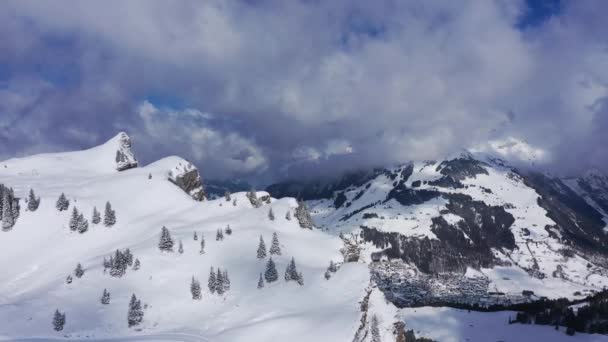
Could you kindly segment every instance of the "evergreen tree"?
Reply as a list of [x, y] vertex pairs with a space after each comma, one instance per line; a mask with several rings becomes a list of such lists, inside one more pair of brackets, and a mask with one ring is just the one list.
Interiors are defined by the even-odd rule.
[[33, 212], [37, 210], [39, 206], [40, 202], [40, 198], [36, 198], [33, 188], [32, 190], [31, 188], [29, 193], [28, 200], [28, 210]]
[[233, 206], [237, 206], [237, 200], [236, 197], [233, 201]]
[[280, 245], [276, 231], [275, 233], [274, 231], [271, 245], [269, 252], [271, 255], [281, 255], [281, 250]]
[[159, 243], [158, 245], [160, 250], [164, 252], [173, 252], [173, 247], [174, 243], [170, 235], [170, 233], [168, 229], [164, 226], [163, 226], [161, 230], [161, 234]]
[[2, 215], [2, 226], [3, 230], [7, 230], [11, 229], [14, 225], [15, 221], [14, 220], [14, 216], [12, 208], [12, 204], [13, 202], [9, 191], [5, 190], [2, 197], [3, 206]]
[[138, 326], [143, 320], [144, 313], [142, 308], [141, 301], [136, 298], [135, 294], [133, 294], [130, 301], [129, 305], [128, 314], [128, 327]]
[[69, 223], [69, 227], [71, 231], [76, 231], [78, 230], [79, 222], [79, 214], [78, 210], [74, 205]]
[[220, 295], [221, 295], [225, 292], [224, 289], [224, 279], [223, 274], [220, 269], [219, 267], [217, 270], [217, 274], [215, 280], [215, 291]]
[[84, 233], [88, 230], [89, 224], [87, 220], [84, 217], [82, 213], [79, 213], [77, 220], [77, 231], [82, 234], [83, 233]]
[[335, 263], [331, 260], [329, 265], [328, 270], [329, 271], [333, 273], [337, 272], [337, 267]]
[[64, 327], [66, 320], [66, 318], [65, 313], [60, 313], [58, 309], [56, 309], [53, 319], [52, 323], [55, 331], [62, 331]]
[[56, 203], [56, 207], [58, 211], [64, 211], [68, 209], [69, 207], [69, 201], [66, 197], [64, 193], [61, 193], [61, 194]]
[[79, 263], [78, 263], [74, 272], [74, 273], [77, 278], [81, 278], [84, 274], [84, 269], [83, 269], [81, 264]]
[[224, 291], [226, 292], [230, 290], [230, 284], [231, 286], [230, 280], [227, 271], [228, 270], [224, 270], [223, 275], [223, 281]]
[[211, 293], [215, 293], [216, 287], [216, 275], [212, 266], [210, 272], [210, 273], [208, 281], [208, 288]]
[[72, 275], [68, 275], [66, 278], [66, 282], [67, 284], [71, 284], [73, 280], [71, 276]]
[[290, 211], [287, 211], [286, 216], [285, 214], [285, 219], [289, 221], [290, 219], [291, 221], [291, 215]]
[[372, 316], [371, 329], [371, 342], [381, 342], [381, 337], [379, 328], [379, 324], [377, 316], [375, 314]]
[[268, 216], [269, 220], [274, 221], [275, 219], [275, 218], [272, 208], [270, 208], [268, 212]]
[[224, 197], [225, 197], [226, 202], [230, 202], [231, 200], [231, 193], [229, 191], [225, 191]]
[[264, 287], [264, 282], [263, 278], [262, 273], [260, 273], [258, 283], [257, 288], [260, 289]]
[[94, 224], [99, 224], [101, 221], [101, 216], [99, 212], [95, 206], [93, 209], [92, 220], [90, 221]]
[[205, 241], [203, 233], [201, 233], [201, 247], [200, 254], [205, 254]]
[[141, 266], [139, 259], [136, 258], [134, 262], [133, 269], [134, 270], [139, 270]]
[[127, 248], [123, 254], [126, 265], [131, 266], [133, 266], [133, 262], [134, 262], [132, 253], [131, 252], [129, 248]]
[[196, 230], [193, 235], [193, 240], [196, 241], [198, 240], [198, 236]]
[[285, 277], [285, 281], [297, 281], [298, 279], [298, 274], [295, 263], [295, 260], [292, 256], [292, 258], [287, 267], [286, 266]]
[[105, 208], [104, 219], [104, 225], [107, 227], [112, 227], [116, 222], [116, 216], [115, 212], [112, 208], [110, 203], [109, 200], [106, 204]]
[[152, 179], [152, 175], [153, 174], [149, 173], [148, 178], [149, 180]]
[[331, 277], [331, 273], [328, 268], [324, 274], [325, 279], [329, 280]]
[[264, 276], [267, 283], [270, 283], [275, 281], [278, 280], [278, 273], [276, 269], [276, 266], [274, 262], [271, 257], [270, 257], [266, 265]]
[[216, 233], [216, 241], [220, 241], [223, 240], [223, 233], [221, 229], [218, 229]]
[[109, 291], [106, 290], [108, 289], [104, 289], [103, 292], [101, 299], [101, 304], [102, 304], [106, 305], [110, 303], [110, 295]]
[[225, 231], [226, 235], [231, 235], [232, 233], [232, 229], [229, 224], [228, 226], [227, 224], [227, 228], [226, 226]]
[[314, 223], [311, 217], [306, 204], [303, 200], [298, 202], [298, 207], [296, 208], [295, 215], [299, 222], [300, 227], [303, 228], [307, 229], [311, 229], [314, 227]]
[[260, 236], [259, 247], [258, 245], [257, 254], [257, 258], [264, 258], [267, 256], [266, 247], [262, 236]]
[[183, 254], [184, 252], [183, 245], [181, 239], [179, 241], [178, 253]]
[[201, 293], [201, 289], [199, 281], [194, 278], [194, 276], [193, 275], [190, 287], [190, 290], [192, 295], [192, 299], [196, 300], [200, 300], [202, 298]]
[[19, 199], [15, 198], [12, 188], [10, 189], [11, 207], [12, 218], [13, 226], [18, 218], [19, 218], [20, 214], [20, 210]]
[[300, 271], [298, 274], [297, 281], [297, 283], [302, 286], [304, 285], [304, 282], [303, 275]]

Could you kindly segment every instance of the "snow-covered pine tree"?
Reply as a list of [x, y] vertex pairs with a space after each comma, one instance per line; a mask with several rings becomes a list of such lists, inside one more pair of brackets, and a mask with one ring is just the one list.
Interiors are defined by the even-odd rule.
[[79, 218], [79, 214], [78, 209], [74, 205], [69, 223], [69, 227], [71, 231], [76, 231], [78, 230]]
[[11, 204], [11, 211], [13, 215], [13, 226], [15, 222], [16, 222], [20, 215], [20, 210], [19, 199], [14, 196], [14, 192], [12, 188], [8, 190], [10, 191]]
[[67, 284], [71, 284], [73, 280], [71, 276], [72, 275], [68, 275], [66, 278], [66, 282]]
[[301, 228], [310, 229], [314, 228], [314, 223], [311, 217], [306, 204], [304, 201], [299, 201], [298, 206], [295, 211], [295, 216], [297, 219]]
[[226, 202], [230, 202], [231, 200], [231, 193], [229, 191], [225, 191], [224, 197], [225, 197]]
[[173, 252], [173, 247], [174, 243], [170, 235], [170, 233], [168, 229], [164, 226], [163, 226], [161, 230], [161, 234], [159, 242], [159, 249], [163, 252]]
[[226, 292], [230, 290], [230, 287], [231, 285], [227, 270], [224, 270], [223, 275], [223, 281], [224, 291]]
[[297, 283], [301, 286], [305, 285], [304, 284], [303, 274], [300, 272], [299, 271], [297, 279]]
[[193, 235], [193, 240], [196, 241], [198, 240], [198, 236], [196, 230]]
[[267, 283], [270, 283], [275, 281], [278, 280], [278, 273], [276, 269], [276, 266], [274, 262], [271, 257], [270, 257], [266, 265], [264, 276]]
[[205, 241], [203, 233], [201, 233], [201, 247], [200, 254], [205, 254]]
[[229, 224], [228, 224], [226, 228], [225, 227], [225, 231], [226, 235], [231, 235], [232, 233], [232, 229]]
[[285, 217], [285, 219], [289, 221], [290, 219], [291, 221], [291, 215], [290, 211], [287, 211]]
[[69, 201], [66, 197], [64, 193], [61, 193], [56, 203], [56, 207], [58, 211], [64, 211], [68, 209], [69, 207]]
[[129, 304], [128, 315], [128, 328], [139, 325], [143, 320], [144, 313], [142, 308], [141, 301], [137, 299], [137, 297], [133, 293]]
[[257, 288], [260, 289], [264, 287], [264, 282], [263, 278], [262, 273], [260, 273], [258, 283]]
[[267, 256], [266, 247], [262, 236], [260, 235], [259, 245], [257, 251], [257, 258], [264, 258]]
[[298, 279], [298, 273], [296, 268], [295, 259], [292, 257], [291, 261], [289, 263], [286, 268], [285, 275], [285, 281], [297, 281]]
[[84, 270], [81, 264], [79, 263], [78, 263], [74, 272], [74, 274], [77, 278], [81, 278], [84, 274]]
[[101, 221], [101, 217], [100, 212], [96, 209], [98, 208], [94, 207], [93, 210], [91, 222], [94, 224], [99, 224]]
[[281, 255], [281, 251], [280, 244], [278, 238], [278, 236], [276, 232], [274, 232], [273, 235], [271, 246], [269, 250], [269, 253], [272, 255]]
[[109, 201], [107, 201], [105, 206], [104, 219], [104, 225], [107, 227], [111, 227], [117, 222], [116, 217], [115, 210], [113, 210]]
[[185, 253], [184, 252], [183, 245], [181, 239], [179, 241], [178, 253], [181, 254]]
[[222, 241], [224, 237], [223, 232], [221, 229], [218, 229], [216, 233], [216, 241]]
[[224, 289], [224, 281], [223, 274], [220, 269], [219, 266], [217, 270], [217, 271], [215, 287], [217, 294], [221, 295], [225, 292]]
[[328, 267], [328, 271], [332, 272], [333, 273], [337, 272], [337, 267], [335, 263], [331, 260], [329, 265]]
[[141, 266], [141, 264], [139, 260], [139, 259], [136, 258], [134, 262], [133, 269], [134, 270], [139, 270]]
[[84, 233], [88, 230], [89, 224], [88, 222], [84, 217], [82, 213], [79, 213], [77, 221], [77, 231], [82, 234], [83, 233]]
[[195, 276], [193, 276], [191, 281], [190, 288], [192, 299], [196, 300], [200, 300], [202, 298], [201, 293], [201, 289], [200, 284], [198, 280], [193, 277]]
[[271, 207], [268, 212], [268, 216], [269, 220], [273, 221], [275, 220], [275, 216]]
[[110, 292], [106, 289], [104, 288], [102, 296], [100, 301], [102, 302], [100, 303], [106, 305], [110, 303]]
[[65, 313], [60, 313], [58, 309], [57, 308], [54, 314], [52, 323], [55, 331], [62, 331], [66, 322], [66, 318]]
[[381, 336], [379, 328], [379, 323], [377, 315], [374, 314], [372, 317], [371, 328], [371, 342], [381, 342]]
[[129, 266], [133, 266], [133, 262], [134, 262], [133, 258], [133, 254], [131, 252], [129, 248], [128, 248], [124, 251], [123, 255], [125, 262], [126, 265]]
[[328, 268], [324, 274], [325, 279], [329, 280], [331, 277], [331, 273]]
[[5, 189], [3, 193], [2, 200], [3, 204], [2, 213], [2, 229], [6, 231], [11, 229], [14, 225], [14, 220], [13, 211], [11, 207], [13, 202], [9, 191]]
[[237, 206], [237, 200], [236, 197], [233, 201], [233, 206]]
[[37, 210], [39, 206], [40, 202], [40, 198], [37, 198], [35, 194], [33, 189], [30, 189], [29, 195], [28, 198], [28, 210], [33, 212]]
[[213, 267], [211, 267], [208, 282], [208, 288], [211, 293], [215, 293], [216, 287], [216, 275]]

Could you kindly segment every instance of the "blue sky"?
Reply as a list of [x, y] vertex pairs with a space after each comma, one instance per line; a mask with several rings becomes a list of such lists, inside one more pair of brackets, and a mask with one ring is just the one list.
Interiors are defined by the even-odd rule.
[[[242, 177], [266, 181], [304, 175], [330, 175], [348, 168], [388, 165], [414, 159], [436, 159], [470, 147], [490, 148], [500, 141], [521, 141], [544, 154], [542, 166], [567, 176], [592, 167], [608, 171], [607, 137], [604, 133], [608, 127], [608, 31], [602, 15], [608, 8], [606, 1], [522, 0], [404, 1], [284, 1], [272, 0], [246, 1], [70, 1], [47, 2], [27, 1], [0, 1], [0, 159], [42, 152], [81, 149], [104, 141], [123, 129], [133, 136], [139, 157], [145, 163], [173, 153], [193, 160], [209, 178]], [[507, 158], [522, 159], [517, 150]]]

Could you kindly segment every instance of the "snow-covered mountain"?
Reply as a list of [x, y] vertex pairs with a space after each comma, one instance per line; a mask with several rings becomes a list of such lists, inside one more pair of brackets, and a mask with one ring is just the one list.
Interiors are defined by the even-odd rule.
[[293, 182], [279, 183], [268, 188], [272, 195], [303, 196], [307, 199], [317, 225], [335, 234], [346, 235], [363, 261], [370, 263], [374, 279], [390, 301], [399, 306], [445, 303], [477, 303], [481, 305], [519, 302], [541, 297], [561, 297], [578, 298], [608, 286], [608, 248], [606, 199], [608, 195], [607, 178], [596, 171], [578, 179], [561, 179], [540, 173], [518, 171], [503, 160], [484, 154], [464, 153], [446, 160], [408, 163], [394, 168], [353, 173], [332, 182], [297, 183]]
[[[512, 312], [482, 314], [444, 308], [405, 308], [410, 305], [469, 303], [483, 304], [528, 301], [542, 296], [580, 298], [608, 284], [605, 259], [605, 213], [600, 189], [605, 189], [605, 178], [595, 173], [580, 179], [559, 180], [540, 174], [522, 174], [499, 160], [469, 154], [439, 162], [410, 163], [396, 168], [353, 173], [332, 182], [309, 184], [285, 183], [270, 187], [268, 192], [238, 192], [212, 199], [207, 198], [200, 171], [188, 161], [174, 155], [145, 166], [138, 165], [128, 135], [122, 132], [103, 145], [84, 151], [39, 155], [0, 162], [0, 217], [8, 217], [0, 236], [0, 340], [43, 341], [57, 339], [97, 341], [112, 340], [195, 341], [343, 341], [370, 342], [399, 340], [410, 330], [439, 341], [570, 339], [553, 328], [507, 324]], [[295, 198], [304, 198], [319, 229], [302, 229], [308, 216], [305, 206]], [[601, 335], [576, 335], [583, 341], [605, 340]], [[472, 329], [475, 324], [493, 329]]]

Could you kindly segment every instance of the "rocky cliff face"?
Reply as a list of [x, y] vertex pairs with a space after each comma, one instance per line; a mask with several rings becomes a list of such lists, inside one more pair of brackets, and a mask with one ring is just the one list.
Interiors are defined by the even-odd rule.
[[203, 201], [205, 198], [205, 192], [202, 184], [201, 177], [197, 168], [192, 163], [184, 161], [180, 161], [174, 168], [169, 171], [168, 180], [176, 185], [187, 193], [194, 199], [198, 201]]
[[138, 162], [135, 157], [133, 153], [131, 148], [132, 146], [130, 137], [126, 133], [122, 132], [116, 136], [117, 147], [115, 159], [117, 171], [123, 171], [129, 169], [134, 168], [138, 166]]

